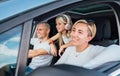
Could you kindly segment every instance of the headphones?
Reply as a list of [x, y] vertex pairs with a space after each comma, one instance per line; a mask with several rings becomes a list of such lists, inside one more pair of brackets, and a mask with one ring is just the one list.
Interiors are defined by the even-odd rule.
[[66, 15], [62, 15], [66, 18], [67, 22], [65, 26], [65, 29], [68, 30], [70, 30], [71, 26], [69, 17]]

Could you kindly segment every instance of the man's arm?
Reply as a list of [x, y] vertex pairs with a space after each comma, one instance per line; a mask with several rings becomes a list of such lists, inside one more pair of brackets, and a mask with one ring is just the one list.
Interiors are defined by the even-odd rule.
[[33, 50], [29, 50], [28, 54], [28, 58], [32, 58], [40, 55], [47, 55], [48, 53], [46, 50], [42, 49], [37, 49]]

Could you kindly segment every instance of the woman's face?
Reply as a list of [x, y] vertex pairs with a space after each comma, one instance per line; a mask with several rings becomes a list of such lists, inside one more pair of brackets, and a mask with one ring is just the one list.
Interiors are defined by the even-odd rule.
[[56, 20], [56, 27], [58, 32], [62, 32], [65, 31], [65, 23], [63, 23], [59, 18], [57, 19]]
[[71, 40], [73, 44], [73, 45], [77, 46], [86, 44], [87, 43], [91, 40], [91, 36], [88, 36], [88, 26], [86, 24], [82, 23], [79, 23], [77, 24], [72, 27], [71, 34], [70, 33], [71, 37]]

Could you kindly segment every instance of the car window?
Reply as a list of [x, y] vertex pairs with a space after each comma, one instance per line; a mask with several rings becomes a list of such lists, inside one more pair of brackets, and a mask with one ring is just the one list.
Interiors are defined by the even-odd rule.
[[19, 26], [18, 26], [7, 31], [0, 34], [0, 68], [8, 64], [11, 64], [16, 63], [18, 53], [20, 41], [20, 38], [22, 29], [22, 25], [21, 25]]
[[120, 76], [120, 69], [117, 69], [117, 70], [111, 73], [110, 76]]

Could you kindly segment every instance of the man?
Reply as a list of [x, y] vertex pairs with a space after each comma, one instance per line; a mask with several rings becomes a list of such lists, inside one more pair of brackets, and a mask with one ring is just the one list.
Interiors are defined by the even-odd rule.
[[51, 63], [53, 56], [51, 54], [51, 49], [49, 44], [47, 40], [48, 40], [50, 31], [50, 25], [48, 23], [44, 22], [41, 22], [37, 24], [37, 28], [35, 32], [37, 33], [35, 33], [37, 37], [38, 38], [32, 38], [31, 40], [31, 44], [35, 46], [34, 47], [33, 50], [29, 50], [28, 57], [28, 58], [32, 58], [32, 60], [28, 67], [27, 68], [28, 73], [29, 72], [33, 70], [34, 69], [35, 69], [40, 66], [49, 66]]

